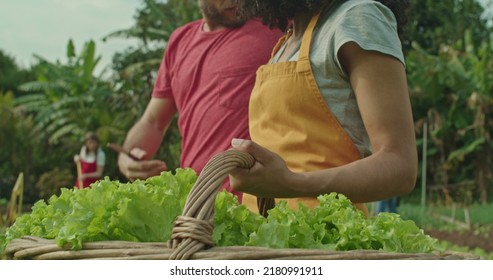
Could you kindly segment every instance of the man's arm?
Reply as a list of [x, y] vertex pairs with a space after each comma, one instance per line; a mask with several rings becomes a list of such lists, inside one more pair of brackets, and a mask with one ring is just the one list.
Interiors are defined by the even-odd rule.
[[144, 179], [158, 174], [167, 169], [165, 162], [158, 160], [150, 160], [155, 154], [159, 148], [166, 132], [173, 118], [177, 111], [174, 102], [171, 98], [166, 98], [160, 99], [156, 98], [152, 98], [149, 103], [142, 117], [129, 131], [124, 142], [123, 147], [131, 152], [131, 154], [142, 160], [140, 161], [135, 161], [123, 154], [119, 155], [118, 163], [120, 170], [125, 176], [131, 180], [139, 178]]

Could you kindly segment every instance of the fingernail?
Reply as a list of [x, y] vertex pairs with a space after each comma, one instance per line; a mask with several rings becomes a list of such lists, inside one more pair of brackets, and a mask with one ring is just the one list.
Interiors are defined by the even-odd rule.
[[233, 138], [231, 142], [232, 147], [238, 147], [242, 145], [240, 144], [242, 144], [244, 140], [243, 139]]

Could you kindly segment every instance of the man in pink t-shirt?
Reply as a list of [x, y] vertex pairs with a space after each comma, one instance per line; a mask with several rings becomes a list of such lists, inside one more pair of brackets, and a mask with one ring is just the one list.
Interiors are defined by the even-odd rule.
[[[168, 127], [174, 116], [178, 112], [178, 125], [182, 138], [180, 167], [191, 167], [199, 174], [209, 159], [214, 155], [228, 149], [232, 138], [249, 139], [248, 124], [248, 104], [251, 91], [254, 85], [256, 70], [269, 60], [274, 45], [282, 34], [279, 30], [271, 30], [258, 20], [242, 21], [237, 18], [234, 0], [199, 0], [203, 18], [179, 28], [171, 35], [156, 79], [152, 97], [142, 117], [129, 131], [123, 146], [142, 161], [135, 161], [124, 154], [120, 154], [118, 164], [122, 173], [129, 179], [145, 178], [156, 175], [167, 169], [165, 161], [151, 159], [159, 148]], [[236, 193], [240, 200], [242, 194]]]

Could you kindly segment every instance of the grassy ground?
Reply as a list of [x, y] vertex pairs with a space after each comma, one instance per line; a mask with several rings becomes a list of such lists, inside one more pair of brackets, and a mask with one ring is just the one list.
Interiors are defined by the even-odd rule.
[[403, 203], [398, 208], [399, 213], [403, 219], [412, 220], [428, 234], [440, 240], [441, 246], [447, 250], [472, 253], [485, 259], [493, 260], [493, 245], [491, 241], [493, 236], [493, 203], [484, 205], [478, 204], [469, 205], [469, 223], [467, 223], [466, 214], [463, 207], [456, 206], [430, 205], [424, 209], [419, 205]]
[[[446, 229], [455, 229], [460, 228], [460, 225], [467, 222], [465, 208], [457, 206], [455, 208], [451, 206], [444, 206], [436, 205], [423, 208], [417, 205], [403, 203], [398, 207], [399, 214], [405, 219], [410, 219], [415, 220], [416, 224], [423, 228]], [[469, 206], [469, 219], [471, 225], [493, 225], [493, 203], [484, 205], [474, 204]]]

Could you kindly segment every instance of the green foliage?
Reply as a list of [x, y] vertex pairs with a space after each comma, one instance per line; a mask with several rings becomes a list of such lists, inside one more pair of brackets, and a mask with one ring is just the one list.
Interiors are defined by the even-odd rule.
[[[37, 156], [43, 148], [43, 144], [36, 142], [39, 138], [33, 133], [34, 125], [32, 118], [21, 109], [14, 106], [15, 98], [12, 92], [4, 93], [0, 93], [0, 186], [0, 198], [9, 198], [13, 187], [19, 173], [30, 174], [29, 170], [36, 169], [37, 164], [33, 162], [33, 158]], [[28, 195], [32, 188], [29, 187], [33, 180], [32, 173], [31, 176], [26, 175], [25, 178], [26, 191]]]
[[83, 241], [112, 240], [145, 241], [167, 241], [170, 236], [173, 223], [177, 215], [181, 213], [187, 196], [196, 179], [196, 173], [190, 169], [178, 169], [175, 176], [169, 172], [163, 173], [159, 176], [152, 177], [144, 181], [140, 180], [124, 184], [117, 181], [111, 181], [107, 178], [92, 184], [91, 188], [81, 189], [68, 189], [64, 188], [59, 196], [52, 196], [46, 204], [43, 199], [35, 203], [30, 214], [19, 217], [13, 225], [6, 230], [6, 243], [25, 235], [33, 235], [47, 238], [55, 239], [59, 247], [69, 243], [73, 249], [80, 249]]
[[[24, 137], [26, 143], [20, 151], [11, 150], [10, 156], [21, 161], [19, 164], [26, 175], [26, 184], [28, 192], [26, 197], [28, 201], [35, 201], [40, 195], [38, 191], [42, 189], [46, 190], [54, 186], [42, 187], [43, 183], [38, 180], [60, 168], [76, 173], [72, 160], [72, 155], [78, 152], [82, 143], [83, 135], [90, 130], [96, 131], [103, 144], [109, 141], [111, 137], [122, 137], [127, 128], [122, 121], [126, 114], [111, 106], [114, 97], [112, 85], [93, 74], [100, 58], [96, 56], [96, 46], [94, 42], [90, 41], [85, 44], [80, 52], [76, 52], [74, 44], [70, 40], [67, 45], [67, 63], [58, 62], [53, 63], [45, 60], [37, 55], [38, 62], [32, 69], [37, 79], [23, 84], [19, 88], [26, 92], [15, 99], [15, 110], [24, 112], [24, 117], [32, 124]], [[17, 143], [22, 137], [18, 138], [18, 134], [7, 134], [8, 142]], [[59, 178], [61, 182], [66, 183], [72, 180], [74, 175], [66, 172], [67, 178]], [[114, 169], [109, 168], [104, 171], [111, 174], [115, 173], [116, 166], [107, 164]], [[108, 164], [116, 160], [108, 157]], [[27, 158], [20, 155], [28, 153]], [[15, 172], [9, 176], [16, 176]], [[44, 192], [42, 196], [50, 194]]]
[[[32, 202], [37, 200], [41, 188], [58, 190], [57, 184], [44, 184], [42, 180], [57, 169], [71, 170], [71, 177], [59, 178], [65, 184], [74, 176], [75, 170], [71, 157], [79, 150], [83, 136], [89, 130], [96, 131], [103, 145], [108, 142], [123, 143], [124, 135], [141, 115], [148, 101], [158, 67], [170, 33], [178, 26], [200, 17], [196, 1], [167, 1], [145, 0], [142, 8], [136, 11], [135, 26], [129, 30], [117, 31], [110, 35], [106, 39], [117, 37], [133, 38], [139, 40], [139, 46], [114, 56], [113, 75], [104, 73], [97, 78], [93, 72], [100, 59], [96, 54], [96, 44], [91, 41], [87, 42], [79, 52], [72, 41], [68, 41], [66, 48], [66, 62], [50, 62], [36, 55], [38, 62], [28, 71], [20, 70], [11, 57], [0, 52], [0, 89], [12, 89], [16, 98], [10, 97], [9, 101], [1, 101], [0, 140], [3, 149], [0, 150], [0, 196], [8, 196], [18, 173], [24, 171], [26, 178], [26, 201]], [[180, 136], [175, 120], [169, 129], [162, 148], [156, 156], [166, 160], [171, 171], [179, 166]], [[107, 153], [107, 162], [104, 173], [112, 178], [122, 178], [116, 164], [117, 159], [115, 153]], [[40, 188], [34, 188], [37, 184]]]
[[13, 92], [15, 96], [19, 95], [21, 92], [18, 88], [19, 85], [23, 83], [33, 79], [35, 77], [31, 71], [22, 69], [16, 63], [14, 58], [6, 54], [0, 49], [0, 92]]
[[416, 44], [408, 56], [408, 74], [414, 113], [419, 125], [427, 121], [430, 127], [429, 154], [429, 171], [432, 184], [444, 185], [472, 180], [476, 181], [475, 197], [480, 199], [484, 204], [487, 200], [487, 191], [492, 176], [491, 161], [492, 153], [491, 139], [492, 127], [489, 121], [493, 116], [493, 100], [491, 94], [493, 90], [493, 40], [485, 40], [479, 45], [474, 45], [471, 32], [467, 31], [462, 39], [449, 46], [444, 44], [437, 55], [431, 54]]
[[[0, 196], [6, 197], [19, 171], [26, 174], [27, 198], [39, 195], [34, 187], [41, 176], [57, 168], [73, 169], [72, 155], [79, 150], [82, 137], [87, 130], [96, 130], [103, 142], [122, 142], [128, 130], [142, 114], [149, 99], [157, 70], [170, 35], [177, 27], [201, 17], [196, 0], [143, 0], [142, 5], [135, 13], [135, 24], [129, 29], [116, 31], [106, 36], [105, 40], [116, 38], [137, 39], [138, 45], [113, 56], [112, 74], [95, 78], [94, 70], [99, 60], [94, 42], [87, 42], [80, 52], [70, 40], [66, 47], [67, 63], [51, 63], [38, 56], [38, 63], [28, 70], [22, 70], [11, 57], [0, 51], [0, 92], [13, 91], [13, 97], [2, 97], [0, 104]], [[425, 119], [430, 125], [428, 171], [429, 185], [440, 185], [473, 180], [476, 184], [472, 200], [487, 201], [487, 192], [492, 190], [491, 159], [491, 95], [493, 87], [492, 42], [491, 30], [480, 16], [482, 10], [475, 0], [411, 0], [412, 5], [404, 42], [411, 95], [418, 134], [419, 146], [423, 143], [420, 132]], [[171, 126], [156, 157], [166, 160], [171, 170], [179, 166], [180, 136], [175, 120]], [[108, 153], [105, 174], [113, 178], [121, 178], [116, 163], [116, 155]]]
[[490, 35], [485, 20], [481, 18], [483, 9], [476, 0], [446, 0], [442, 1], [426, 0], [410, 0], [411, 8], [409, 12], [409, 18], [404, 36], [405, 40], [403, 45], [406, 52], [412, 49], [412, 43], [416, 42], [425, 50], [433, 54], [437, 54], [442, 45], [453, 45], [456, 41], [461, 40], [464, 33], [469, 29], [472, 33], [472, 39], [474, 44], [479, 44]]
[[[7, 229], [3, 238], [4, 246], [14, 239], [29, 235], [37, 236], [55, 240], [58, 246], [70, 245], [72, 249], [82, 249], [82, 242], [105, 240], [124, 240], [138, 242], [164, 242], [169, 240], [175, 219], [183, 210], [188, 194], [196, 180], [197, 176], [192, 169], [178, 169], [175, 176], [168, 172], [164, 172], [159, 176], [124, 184], [106, 179], [98, 181], [86, 189], [62, 189], [60, 196], [52, 196], [47, 203], [42, 199], [33, 206], [31, 214], [20, 216], [12, 226]], [[340, 250], [370, 249], [397, 252], [434, 252], [436, 240], [429, 237], [411, 221], [402, 220], [398, 214], [382, 213], [375, 217], [367, 218], [344, 196], [333, 193], [319, 197], [320, 205], [312, 211], [302, 205], [298, 211], [291, 210], [285, 201], [278, 204], [270, 210], [268, 218], [252, 212], [243, 205], [239, 205], [237, 199], [225, 190], [216, 196], [213, 239], [217, 246], [261, 246], [273, 248], [320, 248]]]
[[55, 166], [55, 168], [44, 173], [40, 176], [35, 186], [39, 193], [39, 197], [43, 199], [47, 199], [54, 194], [59, 194], [60, 190], [65, 187], [72, 186], [75, 181], [75, 177], [70, 170], [66, 169], [61, 169]]
[[440, 241], [439, 246], [445, 251], [460, 252], [474, 254], [472, 255], [478, 256], [484, 259], [485, 260], [493, 260], [493, 253], [489, 252], [487, 252], [484, 250], [480, 248], [476, 248], [472, 249], [468, 247], [455, 245], [451, 243], [444, 241]]
[[[404, 47], [407, 57], [407, 69], [414, 114], [416, 122], [419, 149], [422, 150], [423, 138], [422, 132], [424, 121], [428, 122], [430, 130], [428, 142], [427, 177], [429, 185], [444, 185], [474, 180], [475, 188], [471, 189], [473, 201], [479, 200], [484, 203], [488, 200], [487, 192], [492, 189], [491, 148], [491, 123], [487, 120], [491, 119], [492, 99], [492, 41], [491, 30], [480, 16], [484, 9], [474, 0], [450, 0], [446, 1], [412, 0], [410, 19], [406, 29]], [[466, 201], [464, 197], [456, 197], [460, 201]], [[471, 193], [465, 193], [468, 197]]]
[[58, 143], [62, 138], [80, 139], [88, 130], [111, 129], [115, 126], [112, 122], [116, 122], [113, 118], [107, 104], [111, 97], [112, 91], [110, 85], [99, 78], [94, 77], [93, 72], [100, 58], [96, 56], [95, 43], [91, 41], [87, 42], [79, 55], [75, 56], [74, 45], [70, 40], [67, 47], [68, 61], [65, 65], [59, 62], [51, 63], [38, 56], [39, 64], [33, 69], [37, 76], [37, 80], [21, 85], [21, 89], [33, 93], [17, 98], [17, 104], [33, 114], [37, 130], [41, 137], [46, 137], [50, 143]]
[[456, 226], [439, 219], [437, 219], [431, 215], [430, 209], [423, 211], [421, 208], [411, 204], [402, 203], [399, 207], [399, 212], [401, 216], [405, 219], [413, 220], [418, 226], [425, 229], [429, 229], [448, 230], [456, 229]]
[[3, 233], [4, 229], [2, 228], [0, 228], [0, 260], [4, 260], [5, 259], [4, 252], [6, 245], [6, 236], [4, 232]]
[[265, 218], [248, 210], [247, 206], [238, 204], [238, 199], [224, 192], [217, 194], [215, 205], [215, 228], [212, 236], [215, 243], [220, 246], [233, 246], [237, 244], [244, 244], [248, 242], [250, 233], [255, 231], [257, 229], [265, 222]]
[[[120, 142], [131, 123], [135, 120], [129, 117], [128, 112], [122, 111], [119, 106], [115, 106], [119, 101], [112, 84], [101, 77], [95, 77], [94, 71], [100, 59], [96, 54], [96, 44], [92, 41], [86, 42], [81, 51], [77, 52], [73, 43], [69, 41], [67, 45], [67, 63], [58, 62], [51, 63], [38, 56], [39, 62], [33, 69], [37, 76], [37, 80], [23, 84], [20, 88], [31, 93], [17, 98], [16, 103], [18, 107], [29, 112], [35, 125], [33, 133], [37, 135], [38, 143], [33, 143], [33, 146], [38, 146], [42, 143], [46, 143], [49, 150], [54, 150], [58, 158], [47, 163], [48, 168], [36, 173], [36, 181], [46, 172], [52, 172], [52, 169], [61, 168], [61, 163], [65, 163], [64, 169], [70, 169], [75, 174], [75, 169], [71, 160], [72, 156], [79, 151], [83, 137], [87, 131], [95, 131], [101, 139], [102, 145], [110, 141]], [[108, 156], [105, 172], [115, 178], [119, 174], [116, 164], [116, 154], [114, 157]], [[51, 156], [47, 154], [33, 160], [37, 162], [42, 160], [46, 163]], [[72, 178], [68, 176], [60, 182], [66, 182]]]
[[[460, 207], [454, 211], [450, 206], [436, 205], [432, 205], [423, 210], [420, 206], [414, 204], [404, 203], [399, 208], [399, 212], [403, 219], [413, 220], [421, 228], [428, 230], [435, 230], [455, 232], [462, 232], [464, 228], [459, 228], [456, 223], [447, 222], [441, 219], [437, 219], [434, 214], [438, 214], [444, 217], [454, 217], [456, 221], [465, 222], [464, 212]], [[481, 235], [488, 239], [493, 229], [493, 217], [491, 214], [493, 210], [493, 204], [483, 204], [475, 203], [469, 206], [469, 214], [471, 226], [471, 230], [473, 230], [475, 235]], [[493, 259], [493, 252], [486, 252], [482, 249], [459, 246], [441, 240], [438, 245], [443, 250], [470, 253], [488, 259]]]
[[436, 240], [424, 234], [413, 221], [402, 219], [399, 215], [391, 213], [380, 213], [377, 217], [366, 218], [363, 213], [356, 209], [345, 196], [333, 193], [319, 197], [320, 203], [313, 211], [301, 205], [299, 210], [295, 211], [288, 207], [286, 202], [280, 202], [269, 213], [268, 218], [264, 218], [258, 214], [254, 214], [242, 205], [237, 205], [237, 201], [229, 193], [219, 193], [216, 199], [216, 213], [213, 239], [218, 246], [232, 246], [237, 245], [260, 246], [275, 248], [314, 248], [342, 250], [370, 249], [397, 252], [433, 252], [436, 248]]
[[117, 37], [122, 38], [134, 38], [139, 40], [144, 46], [149, 47], [151, 42], [160, 42], [167, 41], [173, 31], [184, 24], [202, 17], [197, 4], [198, 2], [194, 0], [170, 0], [166, 1], [150, 0], [142, 0], [144, 4], [142, 8], [138, 9], [135, 16], [136, 24], [132, 27], [128, 29], [116, 31], [106, 36], [105, 39]]
[[[443, 205], [435, 205], [429, 206], [424, 210], [419, 206], [407, 203], [404, 203], [399, 206], [399, 213], [403, 218], [415, 221], [418, 226], [425, 229], [450, 230], [460, 230], [456, 225], [434, 217], [433, 213], [441, 215], [445, 217], [454, 217], [456, 221], [460, 221], [464, 222], [465, 218], [463, 208], [458, 206], [457, 207], [453, 216], [453, 212], [452, 207]], [[493, 217], [491, 214], [493, 210], [493, 204], [485, 204], [474, 203], [469, 206], [469, 215], [471, 227], [475, 229], [480, 233], [485, 229], [489, 233], [493, 224]]]

